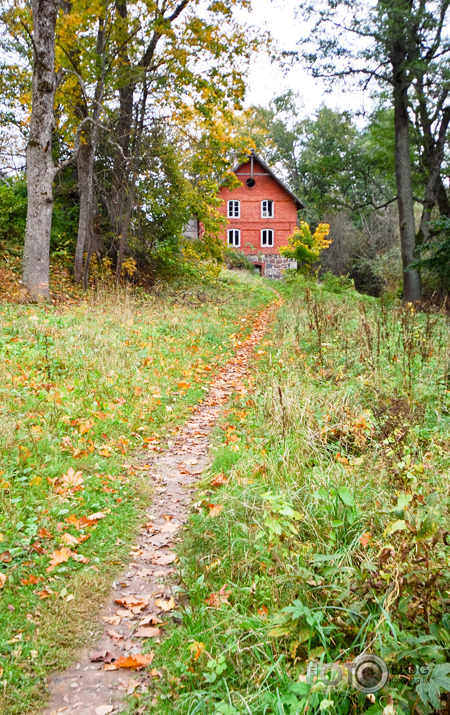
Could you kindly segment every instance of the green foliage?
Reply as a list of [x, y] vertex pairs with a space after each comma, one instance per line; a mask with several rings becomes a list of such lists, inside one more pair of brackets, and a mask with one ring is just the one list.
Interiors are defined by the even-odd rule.
[[419, 260], [413, 263], [413, 266], [421, 270], [425, 269], [437, 277], [440, 284], [440, 288], [443, 293], [450, 293], [450, 218], [443, 216], [431, 225], [432, 234], [428, 242], [419, 246], [417, 250], [420, 256]]
[[234, 250], [228, 247], [225, 247], [224, 254], [224, 260], [227, 267], [233, 269], [246, 270], [254, 272], [255, 268], [254, 264], [249, 260], [243, 252]]
[[0, 179], [0, 246], [2, 250], [13, 250], [19, 246], [23, 245], [25, 230], [27, 206], [27, 196], [26, 183], [23, 178], [12, 180]]
[[305, 221], [300, 221], [300, 226], [294, 230], [293, 234], [288, 239], [288, 246], [280, 248], [280, 254], [285, 257], [296, 260], [298, 264], [298, 268], [310, 273], [312, 269], [313, 264], [317, 262], [323, 250], [327, 249], [330, 245], [332, 241], [326, 238], [328, 236], [330, 228], [329, 224], [319, 224], [313, 234]]
[[[138, 707], [157, 713], [267, 713], [294, 714], [328, 712], [334, 715], [353, 713], [427, 715], [437, 712], [449, 688], [450, 625], [447, 584], [450, 577], [448, 531], [449, 434], [445, 316], [418, 315], [412, 307], [389, 309], [374, 299], [358, 297], [348, 280], [334, 291], [335, 276], [318, 286], [309, 278], [295, 276], [278, 286], [286, 298], [271, 336], [258, 347], [258, 367], [249, 382], [252, 392], [234, 398], [217, 433], [215, 456], [210, 475], [203, 480], [180, 555], [186, 604], [167, 639], [157, 648], [153, 666], [165, 669], [150, 697], [142, 697]], [[334, 688], [319, 680], [307, 683], [307, 663], [351, 663], [363, 652], [383, 657], [391, 674], [387, 684], [369, 700], [346, 677]], [[208, 605], [222, 588], [228, 601], [215, 608]], [[222, 505], [221, 513], [211, 519], [208, 504]], [[202, 644], [201, 657], [192, 658], [192, 642]]]

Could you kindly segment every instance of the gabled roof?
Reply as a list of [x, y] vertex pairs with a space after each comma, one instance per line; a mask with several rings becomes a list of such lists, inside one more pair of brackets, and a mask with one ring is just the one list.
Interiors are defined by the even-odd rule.
[[253, 149], [247, 158], [232, 169], [233, 173], [235, 173], [243, 166], [250, 161], [252, 156], [256, 159], [261, 166], [290, 196], [296, 204], [297, 209], [305, 208], [305, 204], [286, 186], [282, 180], [277, 177], [273, 171], [261, 158]]

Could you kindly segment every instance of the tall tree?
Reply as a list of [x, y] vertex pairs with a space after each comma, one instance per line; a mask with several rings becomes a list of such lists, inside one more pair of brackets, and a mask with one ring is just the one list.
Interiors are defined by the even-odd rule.
[[30, 128], [27, 151], [28, 206], [23, 261], [23, 282], [32, 299], [49, 298], [49, 253], [53, 203], [53, 183], [56, 171], [52, 156], [52, 134], [55, 122], [54, 115], [54, 100], [57, 83], [57, 76], [55, 70], [55, 29], [60, 0], [32, 0], [33, 28], [32, 36], [33, 52], [32, 105]]
[[372, 79], [389, 88], [394, 116], [395, 142], [395, 168], [404, 282], [404, 301], [415, 301], [421, 298], [420, 276], [417, 269], [411, 267], [415, 255], [416, 239], [411, 157], [410, 102], [413, 85], [418, 77], [436, 73], [444, 86], [448, 81], [448, 59], [450, 51], [450, 42], [443, 32], [450, 0], [382, 0], [367, 2], [348, 0], [324, 0], [317, 4], [302, 3], [300, 8], [307, 16], [316, 18], [315, 32], [311, 34], [317, 44], [312, 48], [310, 38], [304, 38], [302, 56], [307, 60], [313, 75], [331, 80], [359, 78], [365, 87]]

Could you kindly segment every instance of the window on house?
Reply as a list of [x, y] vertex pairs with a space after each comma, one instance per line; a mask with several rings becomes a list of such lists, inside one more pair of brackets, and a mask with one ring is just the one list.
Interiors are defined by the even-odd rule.
[[264, 247], [273, 247], [274, 243], [274, 231], [271, 229], [265, 229], [261, 231], [261, 246]]
[[240, 201], [236, 200], [229, 200], [228, 203], [227, 217], [230, 218], [239, 218], [240, 216]]
[[270, 200], [263, 200], [261, 203], [261, 217], [264, 218], [272, 218], [274, 215], [274, 201]]
[[228, 245], [234, 247], [239, 247], [240, 245], [240, 230], [236, 229], [229, 229], [228, 232]]

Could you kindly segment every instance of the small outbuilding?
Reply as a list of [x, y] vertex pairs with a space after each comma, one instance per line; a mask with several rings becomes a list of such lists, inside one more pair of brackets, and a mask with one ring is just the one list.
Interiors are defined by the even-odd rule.
[[271, 278], [281, 278], [283, 271], [289, 268], [297, 268], [296, 261], [282, 257], [279, 253], [279, 248], [287, 244], [287, 238], [291, 235], [298, 224], [298, 210], [304, 208], [302, 201], [285, 185], [253, 150], [248, 158], [234, 168], [233, 172], [241, 182], [239, 186], [231, 189], [225, 186], [221, 187], [219, 194], [224, 203], [219, 210], [227, 217], [227, 226], [220, 237], [230, 248], [243, 253], [260, 270], [261, 274]]

